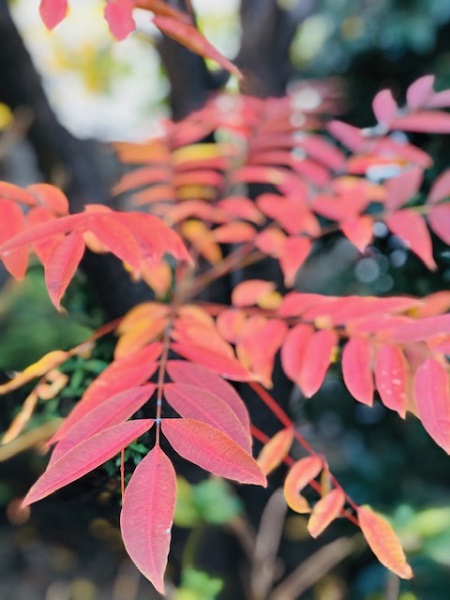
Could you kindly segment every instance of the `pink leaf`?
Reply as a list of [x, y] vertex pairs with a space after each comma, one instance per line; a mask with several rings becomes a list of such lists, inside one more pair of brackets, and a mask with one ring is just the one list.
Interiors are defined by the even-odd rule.
[[406, 96], [407, 100], [407, 105], [410, 110], [416, 110], [426, 105], [427, 103], [433, 95], [433, 87], [435, 79], [434, 75], [426, 75], [413, 82], [408, 88]]
[[155, 389], [155, 384], [150, 384], [145, 386], [131, 388], [112, 397], [96, 408], [92, 410], [67, 432], [67, 433], [56, 446], [53, 451], [51, 458], [51, 462], [55, 462], [71, 449], [88, 438], [112, 426], [120, 423], [128, 419], [146, 403], [153, 393]]
[[423, 179], [423, 170], [419, 167], [412, 167], [399, 175], [388, 180], [385, 185], [387, 190], [387, 195], [385, 201], [386, 209], [394, 211], [406, 204], [418, 191]]
[[252, 375], [234, 358], [228, 357], [218, 352], [208, 350], [207, 348], [190, 344], [175, 343], [172, 346], [173, 351], [190, 361], [197, 363], [229, 379], [237, 381], [248, 381], [253, 379]]
[[365, 142], [365, 139], [363, 133], [360, 129], [348, 124], [347, 123], [335, 120], [330, 122], [328, 126], [328, 130], [335, 138], [352, 151], [356, 152], [360, 151]]
[[61, 310], [60, 301], [66, 290], [76, 271], [84, 253], [85, 247], [83, 236], [79, 231], [75, 230], [64, 238], [54, 246], [45, 263], [45, 280], [49, 295], [53, 303], [58, 310]]
[[194, 364], [187, 361], [180, 361], [172, 360], [167, 362], [167, 371], [172, 380], [177, 383], [183, 383], [195, 385], [216, 395], [231, 408], [247, 431], [250, 429], [250, 421], [248, 411], [243, 401], [231, 384], [224, 380], [208, 369], [199, 365]]
[[163, 578], [170, 546], [171, 534], [176, 497], [176, 473], [170, 460], [163, 452], [159, 446], [155, 446], [139, 464], [136, 468], [126, 488], [120, 520], [122, 536], [126, 550], [134, 563], [144, 576], [149, 579], [158, 591], [163, 595], [164, 591]]
[[323, 382], [331, 361], [333, 352], [338, 344], [338, 338], [335, 330], [322, 330], [315, 333], [309, 340], [304, 351], [303, 359], [300, 368], [299, 376], [297, 380], [299, 385], [306, 397], [310, 397], [318, 391]]
[[450, 196], [450, 169], [447, 169], [437, 177], [432, 186], [427, 200], [428, 204], [436, 204], [442, 200]]
[[386, 407], [399, 413], [402, 418], [405, 418], [407, 402], [407, 364], [403, 352], [399, 347], [385, 344], [377, 352], [375, 375], [376, 387], [383, 403]]
[[135, 28], [135, 23], [132, 16], [132, 13], [134, 6], [133, 0], [108, 0], [105, 10], [105, 17], [109, 25], [111, 32], [117, 40], [124, 40]]
[[48, 29], [52, 29], [58, 25], [65, 17], [67, 13], [68, 5], [67, 0], [41, 0], [39, 11], [43, 22]]
[[148, 418], [147, 420], [136, 420], [119, 424], [109, 428], [89, 438], [73, 448], [58, 460], [51, 464], [29, 491], [22, 504], [28, 505], [45, 497], [74, 481], [93, 470], [111, 458], [137, 438], [150, 429], [154, 421]]
[[450, 314], [444, 314], [424, 318], [404, 324], [394, 328], [388, 332], [388, 339], [395, 343], [405, 344], [426, 340], [433, 337], [450, 334]]
[[295, 281], [295, 277], [298, 271], [309, 255], [312, 248], [312, 241], [305, 237], [288, 237], [283, 247], [279, 261], [284, 277], [284, 282], [286, 286], [290, 287], [294, 285]]
[[355, 245], [362, 254], [373, 239], [373, 218], [367, 215], [363, 215], [363, 216], [340, 222], [340, 227], [342, 232], [351, 243]]
[[314, 333], [314, 329], [309, 325], [303, 324], [299, 324], [289, 331], [285, 341], [281, 350], [281, 362], [283, 370], [289, 379], [300, 385], [300, 373], [308, 344]]
[[119, 216], [113, 213], [100, 216], [95, 213], [87, 222], [87, 227], [98, 239], [103, 244], [122, 261], [128, 263], [136, 270], [138, 270], [141, 262], [141, 254], [139, 246], [135, 238], [126, 226], [123, 225]]
[[347, 388], [353, 397], [364, 404], [371, 406], [373, 401], [373, 395], [374, 387], [372, 373], [372, 347], [370, 343], [367, 339], [354, 337], [349, 340], [344, 348], [342, 358], [342, 368], [344, 381]]
[[211, 473], [243, 483], [266, 486], [266, 479], [256, 462], [248, 453], [222, 432], [207, 424], [196, 420], [184, 419], [163, 419], [161, 426], [164, 434], [176, 452], [185, 458]]
[[382, 90], [374, 98], [372, 106], [376, 118], [379, 123], [389, 127], [395, 118], [398, 108], [390, 90]]
[[34, 184], [27, 187], [27, 191], [33, 194], [37, 200], [39, 204], [48, 208], [54, 213], [58, 215], [67, 215], [69, 211], [69, 203], [67, 198], [63, 192], [58, 188], [56, 186], [43, 183], [37, 183], [39, 184]]
[[440, 446], [448, 453], [450, 453], [450, 396], [448, 372], [444, 366], [435, 359], [431, 358], [425, 361], [419, 368], [414, 377], [414, 396], [420, 420], [426, 430], [436, 443]]
[[169, 383], [164, 385], [164, 395], [167, 401], [181, 416], [186, 418], [195, 419], [213, 426], [227, 435], [247, 452], [251, 455], [251, 445], [252, 439], [249, 431], [245, 429], [234, 412], [229, 407], [218, 395], [196, 386], [183, 383]]
[[386, 224], [392, 233], [398, 236], [404, 242], [407, 247], [419, 257], [430, 270], [435, 270], [437, 267], [433, 257], [433, 251], [431, 237], [424, 220], [421, 216], [414, 211], [409, 209], [404, 209], [394, 213], [386, 218]]
[[395, 119], [390, 125], [390, 129], [398, 129], [404, 131], [408, 131], [420, 133], [429, 133], [446, 134], [450, 133], [450, 114], [440, 111], [422, 111], [414, 113]]
[[437, 206], [433, 207], [428, 216], [428, 221], [430, 226], [433, 231], [441, 240], [450, 245], [450, 204], [442, 204]]
[[274, 282], [256, 279], [254, 280], [247, 280], [238, 284], [233, 290], [231, 299], [234, 306], [243, 307], [257, 305], [258, 299], [273, 292], [275, 288]]

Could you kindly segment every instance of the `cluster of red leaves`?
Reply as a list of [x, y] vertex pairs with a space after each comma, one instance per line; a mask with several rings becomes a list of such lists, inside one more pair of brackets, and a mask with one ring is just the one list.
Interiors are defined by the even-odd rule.
[[[105, 0], [104, 16], [114, 37], [118, 40], [122, 40], [135, 30], [136, 25], [133, 16], [133, 10], [137, 8], [153, 13], [152, 21], [161, 32], [203, 57], [213, 59], [225, 69], [240, 77], [240, 72], [235, 66], [219, 52], [215, 48], [197, 29], [192, 15], [177, 10], [162, 0]], [[45, 25], [51, 30], [67, 17], [69, 6], [69, 0], [40, 0], [40, 15]]]
[[[292, 285], [316, 238], [331, 230], [340, 231], [362, 251], [371, 241], [374, 221], [382, 221], [416, 253], [430, 269], [435, 267], [428, 225], [443, 241], [448, 243], [450, 179], [448, 171], [438, 178], [421, 206], [414, 205], [424, 171], [431, 163], [430, 157], [403, 138], [390, 135], [390, 131], [450, 131], [450, 115], [435, 109], [450, 104], [449, 92], [433, 93], [431, 77], [424, 77], [408, 89], [406, 108], [398, 109], [389, 93], [381, 92], [373, 102], [378, 125], [364, 131], [334, 120], [321, 135], [318, 111], [302, 111], [292, 98], [263, 101], [245, 98], [219, 98], [179, 125], [168, 124], [167, 136], [140, 146], [119, 145], [123, 160], [139, 165], [119, 182], [116, 193], [142, 188], [131, 199], [140, 206], [150, 205], [155, 215], [117, 212], [94, 205], [78, 215], [67, 215], [67, 202], [61, 192], [43, 184], [23, 190], [9, 184], [0, 184], [0, 208], [7, 216], [0, 228], [0, 256], [13, 277], [24, 276], [30, 247], [43, 263], [50, 295], [57, 308], [87, 245], [94, 251], [113, 251], [136, 276], [144, 276], [164, 299], [134, 307], [116, 327], [118, 341], [113, 362], [89, 387], [49, 444], [55, 445], [48, 469], [28, 493], [25, 503], [37, 501], [95, 468], [151, 430], [156, 445], [137, 467], [124, 494], [121, 528], [128, 553], [141, 571], [162, 591], [176, 492], [174, 467], [159, 445], [162, 434], [177, 453], [208, 471], [241, 482], [265, 485], [265, 476], [283, 460], [291, 467], [285, 482], [285, 498], [293, 510], [310, 514], [308, 528], [315, 537], [340, 514], [357, 522], [379, 560], [402, 578], [413, 574], [389, 524], [366, 507], [357, 507], [330, 473], [326, 461], [309, 447], [268, 393], [278, 352], [284, 372], [309, 398], [321, 387], [330, 364], [341, 355], [343, 381], [356, 400], [371, 406], [376, 389], [383, 405], [405, 417], [407, 410], [417, 415], [433, 439], [450, 453], [450, 402], [446, 356], [450, 347], [450, 292], [440, 292], [425, 298], [333, 297], [292, 291], [282, 296], [271, 281], [244, 281], [233, 290], [232, 306], [194, 304], [195, 295], [212, 281], [240, 265], [269, 256], [278, 259], [287, 287]], [[251, 427], [245, 406], [231, 385], [222, 378], [249, 383], [280, 421], [284, 429], [271, 440]], [[56, 369], [70, 354], [59, 352], [48, 355], [0, 388], [1, 394]], [[241, 194], [248, 183], [271, 183], [278, 192], [261, 195], [254, 201]], [[181, 237], [193, 255], [203, 256], [212, 268], [197, 275]], [[294, 463], [288, 455], [294, 437], [309, 455]], [[266, 443], [257, 462], [252, 456], [251, 433]], [[310, 484], [320, 497], [312, 508], [300, 492]], [[194, 143], [213, 133], [225, 142], [213, 144]], [[170, 405], [180, 418], [162, 418], [163, 403]], [[168, 267], [163, 254], [171, 253], [182, 265]], [[223, 259], [223, 244], [235, 244], [238, 250]], [[143, 408], [151, 418], [127, 420]], [[28, 207], [25, 217], [20, 207]]]

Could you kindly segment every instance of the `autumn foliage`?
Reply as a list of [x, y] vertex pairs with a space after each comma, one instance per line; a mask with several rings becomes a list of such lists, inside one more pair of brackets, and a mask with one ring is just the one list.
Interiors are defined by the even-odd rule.
[[[5, 436], [8, 441], [21, 433], [36, 402], [60, 391], [58, 368], [71, 356], [85, 353], [102, 334], [115, 330], [117, 337], [114, 360], [92, 383], [48, 444], [53, 448], [48, 468], [27, 494], [25, 505], [41, 499], [103, 464], [149, 430], [154, 432], [155, 444], [135, 469], [123, 495], [121, 527], [126, 550], [141, 572], [162, 592], [176, 496], [176, 471], [159, 443], [163, 435], [175, 452], [208, 472], [245, 484], [266, 485], [266, 477], [283, 462], [289, 467], [284, 487], [286, 502], [294, 511], [309, 514], [308, 529], [315, 538], [338, 516], [347, 517], [360, 527], [374, 553], [386, 567], [404, 579], [413, 576], [398, 540], [388, 522], [365, 506], [357, 506], [331, 473], [326, 459], [311, 448], [270, 394], [275, 358], [279, 355], [284, 373], [309, 399], [321, 388], [330, 365], [340, 360], [344, 384], [356, 401], [371, 406], [375, 398], [404, 418], [412, 412], [437, 444], [450, 453], [450, 405], [447, 355], [450, 350], [450, 292], [442, 291], [426, 297], [338, 297], [295, 292], [296, 276], [320, 238], [333, 232], [344, 236], [362, 253], [373, 241], [374, 224], [381, 222], [431, 270], [436, 269], [431, 232], [446, 244], [450, 242], [450, 171], [444, 171], [424, 194], [421, 185], [432, 158], [406, 138], [408, 133], [450, 134], [450, 90], [434, 92], [432, 76], [423, 77], [409, 87], [405, 106], [399, 106], [389, 91], [381, 91], [372, 102], [376, 124], [363, 130], [338, 120], [326, 121], [327, 98], [306, 109], [296, 96], [267, 100], [221, 95], [181, 123], [167, 123], [164, 135], [140, 145], [116, 144], [118, 155], [130, 168], [113, 190], [116, 195], [126, 194], [130, 210], [121, 213], [99, 205], [87, 205], [84, 213], [70, 214], [64, 193], [49, 185], [39, 184], [23, 189], [8, 183], [0, 183], [0, 257], [13, 278], [24, 277], [31, 251], [42, 261], [49, 295], [57, 310], [87, 247], [97, 253], [111, 252], [123, 262], [132, 279], [143, 279], [153, 291], [156, 300], [141, 304], [73, 350], [52, 352], [0, 387], [1, 394], [38, 379], [35, 391]], [[114, 34], [120, 39], [132, 29], [131, 9], [136, 5], [153, 10], [158, 28], [185, 41], [194, 25], [158, 0], [138, 2], [113, 0], [107, 4], [106, 15]], [[198, 295], [225, 274], [269, 257], [277, 261], [284, 287], [267, 280], [244, 280], [233, 289], [230, 305], [199, 302]], [[252, 425], [245, 405], [232, 382], [246, 382], [280, 421], [280, 431], [270, 439]], [[46, 25], [53, 27], [66, 15], [66, 2], [42, 1], [41, 10]], [[273, 190], [254, 199], [245, 195], [249, 184], [270, 184]], [[295, 462], [288, 454], [295, 439], [302, 447], [305, 455]], [[188, 46], [211, 56], [205, 41], [192, 37]], [[252, 435], [265, 444], [257, 460], [252, 455]], [[301, 493], [311, 485], [318, 499], [312, 506]], [[146, 405], [153, 418], [131, 418]], [[165, 402], [179, 418], [162, 417]], [[214, 144], [203, 140], [215, 135]]]

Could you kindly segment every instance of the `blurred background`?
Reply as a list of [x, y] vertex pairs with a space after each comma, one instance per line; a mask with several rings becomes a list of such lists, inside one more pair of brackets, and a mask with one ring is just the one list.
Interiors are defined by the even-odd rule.
[[[321, 391], [309, 402], [298, 401], [295, 416], [303, 435], [328, 456], [333, 472], [358, 504], [368, 503], [389, 517], [400, 536], [417, 577], [402, 583], [375, 560], [350, 523], [338, 522], [317, 541], [309, 539], [303, 516], [285, 513], [276, 496], [266, 509], [271, 527], [253, 532], [236, 491], [215, 479], [195, 485], [180, 480], [180, 498], [176, 520], [180, 547], [174, 549], [173, 577], [179, 580], [168, 597], [181, 600], [236, 599], [232, 579], [238, 577], [221, 566], [208, 565], [208, 531], [227, 531], [227, 543], [246, 556], [243, 568], [255, 578], [273, 563], [276, 576], [304, 565], [297, 577], [298, 591], [285, 589], [282, 596], [248, 596], [248, 600], [303, 598], [317, 600], [447, 600], [450, 574], [450, 523], [448, 459], [411, 415], [405, 422], [378, 403], [371, 409], [357, 404], [347, 395], [338, 369], [331, 371]], [[33, 507], [32, 516], [20, 510], [18, 501], [45, 466], [45, 457], [37, 451], [5, 446], [0, 448], [0, 598], [15, 600], [138, 600], [158, 597], [139, 575], [125, 555], [117, 526], [118, 486], [110, 465]], [[103, 3], [99, 0], [73, 0], [68, 18], [50, 34], [40, 22], [37, 0], [11, 0], [8, 7], [38, 71], [55, 117], [76, 139], [105, 143], [115, 140], [139, 140], [158, 133], [160, 119], [171, 115], [170, 78], [160, 56], [157, 33], [145, 13], [137, 14], [138, 31], [120, 44], [113, 40], [102, 17]], [[371, 101], [378, 89], [390, 86], [401, 99], [408, 85], [422, 75], [435, 73], [438, 89], [450, 88], [450, 3], [438, 0], [317, 0], [300, 15], [290, 42], [288, 87], [308, 79], [337, 82], [345, 91], [345, 118], [359, 126], [372, 124]], [[69, 289], [66, 314], [56, 314], [47, 297], [40, 268], [34, 264], [23, 283], [15, 283], [0, 273], [0, 383], [50, 350], [70, 348], [87, 337], [105, 316], [97, 306], [85, 276], [79, 275]], [[381, 227], [374, 243], [361, 257], [347, 241], [326, 238], [298, 282], [302, 290], [331, 294], [412, 294], [421, 296], [450, 287], [450, 255], [440, 242], [434, 238], [438, 271], [431, 273]], [[30, 114], [4, 101], [0, 66], [0, 178], [22, 185], [45, 179], [37, 145], [29, 141]], [[238, 0], [197, 0], [198, 22], [206, 36], [231, 59], [239, 56], [242, 31]], [[111, 341], [106, 340], [88, 362], [66, 364], [71, 383], [59, 405], [49, 403], [30, 422], [29, 430], [44, 427], [65, 402], [70, 402], [105, 367], [111, 355]], [[428, 177], [450, 165], [449, 135], [437, 141], [419, 135], [414, 141], [432, 155], [436, 164]], [[26, 396], [27, 389], [0, 397], [0, 429], [4, 432]], [[257, 542], [268, 548], [264, 564], [252, 550]], [[295, 10], [296, 0], [278, 0], [278, 10]], [[5, 22], [6, 1], [1, 3], [0, 23]], [[226, 85], [233, 91], [237, 84], [230, 80]], [[305, 573], [315, 573], [311, 582]]]

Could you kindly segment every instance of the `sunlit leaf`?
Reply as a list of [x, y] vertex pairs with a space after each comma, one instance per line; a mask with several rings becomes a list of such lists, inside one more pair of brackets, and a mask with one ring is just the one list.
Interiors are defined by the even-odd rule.
[[300, 493], [307, 485], [319, 475], [323, 467], [323, 460], [318, 456], [312, 456], [298, 460], [290, 469], [284, 483], [284, 496], [289, 507], [296, 512], [303, 513], [310, 513], [310, 508], [306, 500]]
[[267, 475], [277, 468], [288, 454], [292, 445], [294, 438], [294, 431], [292, 427], [279, 430], [263, 447], [257, 459], [257, 462], [264, 474]]
[[372, 371], [372, 347], [369, 341], [363, 338], [354, 337], [349, 340], [344, 348], [342, 358], [342, 369], [344, 381], [347, 388], [353, 397], [364, 404], [371, 406], [373, 401], [373, 395], [374, 387]]
[[345, 495], [342, 489], [337, 488], [329, 492], [316, 503], [313, 508], [307, 525], [309, 533], [315, 538], [327, 528], [329, 524], [339, 516], [345, 504]]
[[51, 299], [56, 308], [60, 311], [60, 301], [74, 275], [83, 256], [85, 249], [85, 245], [83, 237], [80, 232], [75, 230], [64, 238], [54, 246], [45, 263], [45, 282]]
[[407, 562], [400, 542], [390, 524], [383, 518], [379, 515], [375, 513], [367, 506], [362, 506], [358, 508], [358, 518], [361, 529], [370, 547], [380, 562], [390, 570], [403, 579], [410, 579], [413, 575], [412, 569]]

